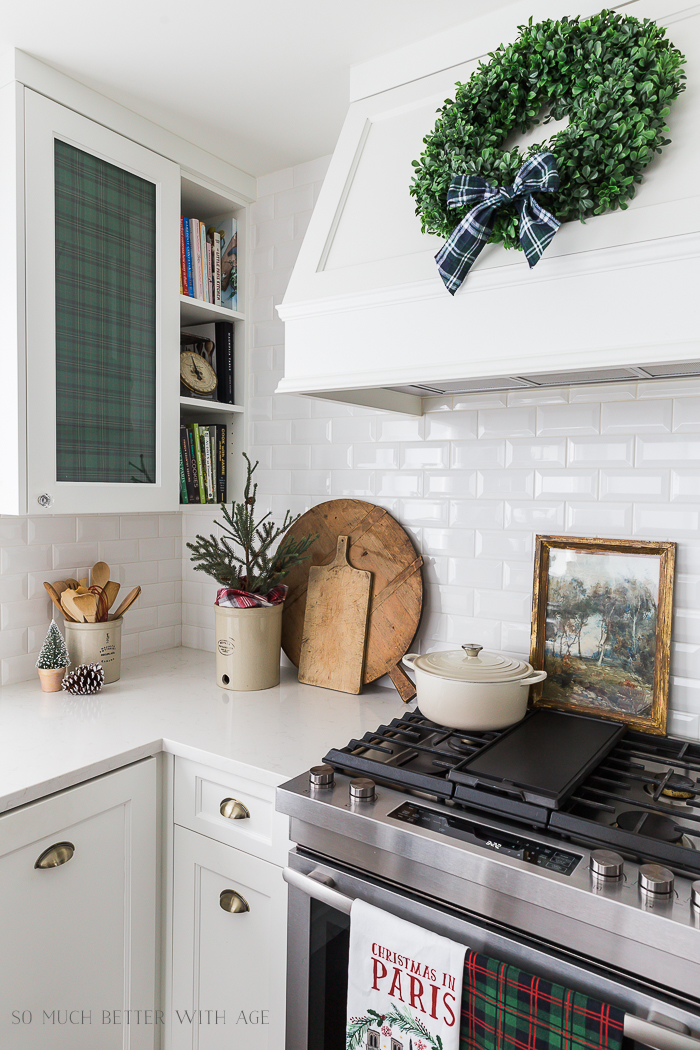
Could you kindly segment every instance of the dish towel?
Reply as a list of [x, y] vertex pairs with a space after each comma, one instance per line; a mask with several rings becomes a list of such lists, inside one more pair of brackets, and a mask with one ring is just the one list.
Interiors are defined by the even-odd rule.
[[607, 1050], [622, 1050], [624, 1011], [591, 998], [583, 994], [534, 976], [511, 965], [494, 960], [485, 955], [469, 950], [465, 956], [460, 1037], [460, 1050]]
[[351, 909], [346, 1050], [460, 1050], [459, 1015], [464, 969], [465, 947], [380, 910], [357, 899]]

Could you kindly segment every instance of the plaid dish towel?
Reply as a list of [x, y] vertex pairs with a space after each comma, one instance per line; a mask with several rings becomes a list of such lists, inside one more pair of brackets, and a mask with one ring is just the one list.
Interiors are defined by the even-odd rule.
[[277, 605], [283, 602], [288, 591], [288, 586], [280, 584], [272, 588], [266, 595], [252, 594], [246, 591], [233, 588], [220, 588], [217, 592], [216, 605], [224, 607], [246, 608], [257, 607], [265, 607]]
[[505, 964], [468, 949], [465, 958], [460, 1036], [460, 1050], [607, 1050], [622, 1050], [624, 1011], [591, 998], [583, 994], [534, 976], [511, 965]]

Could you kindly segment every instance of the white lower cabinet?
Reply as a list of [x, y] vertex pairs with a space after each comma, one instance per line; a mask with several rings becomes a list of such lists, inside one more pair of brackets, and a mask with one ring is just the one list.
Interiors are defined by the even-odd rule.
[[[286, 956], [286, 886], [279, 866], [176, 825], [174, 840], [172, 1039], [172, 1050], [280, 1050], [284, 1047]], [[231, 904], [242, 910], [230, 911]]]
[[[0, 816], [0, 956], [3, 974], [0, 983], [0, 1047], [15, 1050], [95, 1050], [153, 1050], [162, 1024], [155, 1001], [157, 877], [156, 870], [156, 759], [149, 759]], [[36, 866], [44, 856], [49, 866]]]

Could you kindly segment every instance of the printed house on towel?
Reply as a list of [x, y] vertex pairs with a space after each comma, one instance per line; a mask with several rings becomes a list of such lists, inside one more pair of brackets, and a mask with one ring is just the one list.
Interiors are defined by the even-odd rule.
[[[367, 1033], [367, 1037], [366, 1050], [380, 1050], [380, 1033], [373, 1030], [369, 1029]], [[397, 1040], [392, 1037], [390, 1050], [403, 1050], [403, 1043]]]

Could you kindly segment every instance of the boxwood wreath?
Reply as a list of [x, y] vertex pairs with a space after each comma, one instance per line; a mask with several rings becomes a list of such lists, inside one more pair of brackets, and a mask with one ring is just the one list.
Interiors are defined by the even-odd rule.
[[[554, 156], [560, 181], [557, 191], [532, 195], [539, 204], [548, 208], [560, 223], [626, 208], [650, 161], [671, 141], [665, 136], [670, 105], [684, 89], [683, 54], [666, 38], [665, 29], [649, 19], [640, 20], [606, 10], [585, 20], [562, 18], [519, 27], [520, 34], [513, 44], [499, 46], [465, 83], [457, 83], [455, 98], [446, 100], [433, 131], [426, 136], [410, 188], [424, 231], [448, 238], [470, 210], [467, 203], [448, 209], [448, 191], [455, 177], [478, 176], [500, 187], [510, 186], [525, 161], [546, 149]], [[510, 132], [525, 132], [538, 123], [544, 108], [544, 123], [569, 116], [569, 125], [554, 135], [549, 142], [504, 151], [503, 145]], [[488, 242], [502, 242], [506, 248], [520, 249], [518, 211], [514, 206], [498, 208]]]

